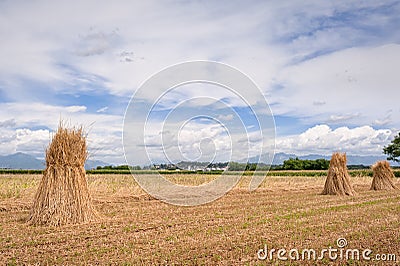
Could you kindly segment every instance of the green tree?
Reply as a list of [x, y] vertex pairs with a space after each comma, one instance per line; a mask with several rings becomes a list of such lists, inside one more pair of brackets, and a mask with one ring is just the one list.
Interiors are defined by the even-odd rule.
[[284, 161], [283, 164], [282, 168], [285, 170], [324, 170], [328, 169], [329, 165], [329, 161], [324, 159], [308, 160], [302, 160], [296, 157], [297, 158], [288, 158], [290, 159]]
[[229, 171], [242, 171], [246, 170], [246, 168], [247, 164], [235, 162], [230, 162], [228, 168]]
[[289, 159], [284, 161], [283, 164], [283, 169], [288, 170], [303, 170], [304, 166], [303, 163], [304, 162], [297, 157], [295, 158], [289, 158]]
[[384, 154], [388, 155], [387, 160], [395, 161], [396, 162], [400, 162], [399, 158], [400, 156], [400, 133], [396, 136], [395, 136], [394, 140], [392, 140], [391, 144], [385, 147], [384, 148], [383, 150]]

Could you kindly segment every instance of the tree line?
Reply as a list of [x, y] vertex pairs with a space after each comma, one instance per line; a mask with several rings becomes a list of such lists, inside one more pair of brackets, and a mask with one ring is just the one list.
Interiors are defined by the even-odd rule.
[[284, 161], [282, 166], [281, 167], [282, 170], [325, 170], [329, 168], [329, 160], [324, 159], [308, 160], [309, 159], [304, 160], [300, 159], [296, 157], [297, 158], [288, 158], [290, 159]]

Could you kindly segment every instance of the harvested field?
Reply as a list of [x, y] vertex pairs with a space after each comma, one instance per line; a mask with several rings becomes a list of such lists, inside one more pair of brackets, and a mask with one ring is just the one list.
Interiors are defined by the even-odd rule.
[[[320, 196], [325, 180], [324, 176], [307, 177], [303, 176], [277, 177], [267, 177], [261, 187], [252, 193], [247, 191], [249, 177], [244, 177], [236, 188], [220, 199], [209, 204], [193, 207], [180, 207], [169, 205], [154, 199], [141, 190], [130, 175], [88, 175], [89, 188], [95, 209], [101, 216], [97, 222], [56, 227], [28, 225], [29, 212], [41, 175], [1, 175], [0, 180], [0, 264], [18, 265], [23, 264], [116, 264], [133, 265], [172, 264], [229, 265], [263, 265], [272, 262], [258, 260], [257, 251], [266, 245], [270, 248], [281, 249], [314, 249], [318, 251], [325, 248], [336, 247], [337, 238], [345, 238], [350, 249], [371, 249], [373, 259], [376, 254], [395, 254], [400, 264], [400, 194], [399, 190], [387, 191], [370, 191], [371, 177], [349, 177], [357, 193], [356, 196]], [[177, 175], [167, 177], [180, 184], [197, 185], [215, 178], [211, 175]], [[278, 261], [275, 252], [273, 261], [282, 265], [323, 265], [330, 262], [334, 265], [344, 265], [345, 261], [330, 261], [328, 257], [315, 261], [311, 260], [282, 262]], [[347, 261], [353, 265], [365, 265], [367, 261]], [[396, 177], [395, 184], [399, 187], [400, 180]], [[395, 265], [392, 261], [382, 265]]]

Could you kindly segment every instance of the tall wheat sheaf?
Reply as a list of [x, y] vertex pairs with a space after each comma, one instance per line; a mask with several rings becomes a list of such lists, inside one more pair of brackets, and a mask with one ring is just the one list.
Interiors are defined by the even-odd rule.
[[51, 225], [55, 226], [88, 222], [96, 219], [97, 215], [92, 205], [91, 197], [89, 193], [84, 165], [88, 156], [86, 142], [86, 137], [82, 127], [68, 129], [61, 122], [57, 131], [54, 135], [50, 144], [46, 150], [46, 168], [35, 196], [34, 201], [29, 220], [29, 224], [40, 225]]

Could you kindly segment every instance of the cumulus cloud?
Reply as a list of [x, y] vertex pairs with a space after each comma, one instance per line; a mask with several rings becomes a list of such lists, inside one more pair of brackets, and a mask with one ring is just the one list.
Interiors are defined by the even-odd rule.
[[124, 163], [122, 142], [121, 135], [122, 133], [118, 131], [111, 132], [109, 131], [107, 132], [96, 130], [95, 131], [91, 130], [87, 136], [88, 149], [89, 153], [89, 159], [103, 160], [105, 162], [113, 164], [120, 164]]
[[16, 151], [30, 154], [35, 155], [43, 156], [45, 148], [48, 144], [51, 137], [49, 130], [32, 130], [25, 128], [21, 129], [17, 129], [15, 133], [15, 142], [16, 148], [15, 146]]
[[204, 118], [200, 118], [182, 123], [179, 121], [148, 121], [144, 132], [133, 130], [138, 127], [134, 124], [131, 125], [132, 129], [124, 132], [125, 144], [125, 148], [129, 161], [135, 164], [146, 164], [164, 162], [171, 162], [176, 163], [183, 160], [186, 161], [196, 160], [201, 161], [216, 161], [243, 160], [247, 157], [257, 156], [264, 152], [272, 152], [272, 144], [266, 140], [271, 140], [271, 136], [262, 136], [267, 132], [263, 132], [253, 129], [249, 133], [243, 125], [238, 129], [238, 125], [232, 125], [228, 123], [219, 124], [215, 120]]
[[[146, 132], [144, 143], [150, 159], [154, 162], [163, 161], [178, 162], [183, 160], [188, 161], [198, 160], [199, 161], [220, 161], [229, 160], [230, 156], [230, 151], [232, 146], [231, 137], [224, 127], [218, 124], [206, 124], [192, 121], [181, 126], [174, 124], [162, 125], [162, 123], [154, 123], [151, 125], [147, 125], [148, 130]], [[137, 158], [138, 161], [143, 160], [142, 155]], [[160, 132], [161, 126], [164, 126], [164, 130]]]
[[14, 130], [9, 128], [7, 129], [0, 129], [0, 145], [1, 155], [5, 155], [17, 152], [21, 152], [31, 154], [31, 155], [43, 158], [45, 149], [49, 142], [51, 134], [49, 130], [32, 130], [28, 128], [21, 128]]
[[8, 128], [1, 128], [0, 126], [0, 154], [3, 155], [11, 154], [16, 152], [16, 142], [15, 144], [16, 135], [15, 131]]
[[[0, 109], [9, 111], [5, 113], [0, 112], [0, 121], [6, 121], [2, 123], [10, 126], [8, 127], [0, 127], [1, 154], [10, 154], [18, 151], [32, 154], [36, 156], [43, 157], [44, 149], [48, 143], [50, 134], [56, 130], [61, 119], [71, 126], [80, 125], [84, 126], [88, 134], [88, 143], [89, 150], [93, 159], [106, 159], [111, 163], [123, 163], [122, 138], [122, 128], [123, 116], [85, 112], [86, 106], [63, 106], [51, 105], [40, 103], [0, 103]], [[13, 118], [7, 119], [11, 113]], [[26, 111], [29, 104], [29, 112]]]
[[389, 143], [395, 133], [391, 130], [387, 129], [375, 129], [370, 126], [364, 126], [352, 128], [346, 127], [341, 127], [333, 129], [327, 125], [317, 125], [298, 135], [278, 138], [276, 142], [277, 151], [284, 152], [302, 154], [319, 154], [328, 155], [335, 151], [339, 151], [346, 152], [350, 154], [360, 154], [364, 155], [373, 154], [371, 155], [381, 154], [383, 147]]

